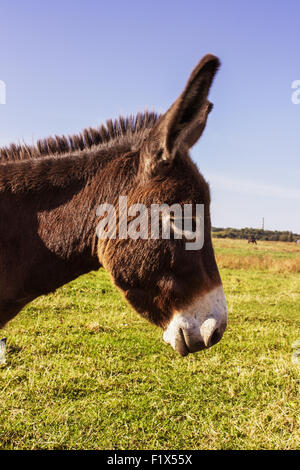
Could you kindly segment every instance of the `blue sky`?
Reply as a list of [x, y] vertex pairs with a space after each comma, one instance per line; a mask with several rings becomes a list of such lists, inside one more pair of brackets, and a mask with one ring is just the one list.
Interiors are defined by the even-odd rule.
[[107, 119], [149, 108], [161, 112], [167, 109], [182, 90], [192, 69], [205, 53], [212, 52], [220, 57], [222, 66], [215, 80], [210, 98], [215, 104], [204, 135], [191, 153], [200, 170], [210, 183], [212, 195], [212, 221], [215, 226], [258, 227], [265, 216], [265, 228], [300, 232], [300, 144], [300, 106], [292, 103], [292, 82], [300, 79], [300, 0], [209, 0], [159, 0], [144, 1], [60, 0], [43, 1], [29, 0], [0, 0], [0, 80], [5, 81], [7, 89], [7, 105], [0, 105], [0, 146], [20, 140], [28, 142], [53, 134], [73, 133], [91, 125], [96, 126]]

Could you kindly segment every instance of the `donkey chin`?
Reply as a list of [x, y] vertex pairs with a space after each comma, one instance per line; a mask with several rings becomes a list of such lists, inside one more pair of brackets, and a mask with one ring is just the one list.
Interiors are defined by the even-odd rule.
[[223, 287], [220, 285], [209, 292], [198, 296], [192, 303], [179, 311], [174, 311], [171, 319], [167, 327], [164, 332], [163, 338], [165, 342], [169, 344], [182, 356], [205, 349], [209, 348], [221, 340], [227, 325], [227, 307]]

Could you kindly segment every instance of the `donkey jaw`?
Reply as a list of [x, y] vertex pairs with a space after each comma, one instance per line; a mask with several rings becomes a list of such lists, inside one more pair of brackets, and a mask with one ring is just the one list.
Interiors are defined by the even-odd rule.
[[218, 342], [222, 337], [227, 325], [227, 307], [223, 287], [220, 285], [209, 292], [198, 297], [188, 306], [180, 311], [175, 311], [172, 318], [165, 331], [163, 337], [164, 341], [172, 346], [180, 355], [184, 356], [190, 353], [209, 348]]

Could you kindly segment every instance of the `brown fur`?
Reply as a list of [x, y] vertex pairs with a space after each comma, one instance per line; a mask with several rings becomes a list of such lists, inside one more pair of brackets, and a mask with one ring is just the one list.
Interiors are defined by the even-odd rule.
[[[210, 198], [208, 185], [188, 155], [188, 150], [202, 134], [212, 105], [206, 100], [219, 61], [209, 54], [195, 68], [184, 91], [166, 114], [160, 117], [153, 113], [139, 114], [136, 119], [131, 118], [108, 122], [106, 127], [86, 130], [78, 136], [49, 138], [38, 142], [36, 146], [12, 146], [0, 150], [0, 327], [12, 318], [29, 302], [41, 295], [49, 293], [80, 275], [103, 266], [109, 271], [115, 283], [138, 312], [153, 323], [165, 327], [170, 319], [173, 311], [190, 302], [197, 293], [209, 291], [221, 282], [212, 249], [209, 205]], [[98, 240], [95, 234], [97, 223], [96, 209], [102, 202], [117, 205], [119, 195], [126, 195], [131, 203], [142, 203], [149, 207], [153, 203], [205, 204], [205, 242], [201, 251], [185, 251], [184, 240]]]

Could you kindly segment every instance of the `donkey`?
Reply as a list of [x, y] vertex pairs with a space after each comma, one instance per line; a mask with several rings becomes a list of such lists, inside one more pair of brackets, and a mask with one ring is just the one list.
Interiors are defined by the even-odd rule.
[[[27, 304], [39, 296], [47, 294], [83, 274], [104, 267], [110, 274], [114, 283], [134, 309], [147, 320], [162, 328], [164, 341], [169, 344], [182, 356], [210, 347], [221, 339], [227, 324], [227, 311], [224, 293], [212, 246], [211, 233], [209, 186], [189, 156], [189, 149], [199, 140], [213, 105], [208, 100], [208, 93], [219, 65], [219, 59], [209, 53], [198, 64], [192, 73], [183, 92], [165, 114], [143, 113], [134, 118], [121, 118], [97, 129], [86, 129], [79, 135], [50, 138], [39, 141], [35, 146], [15, 145], [0, 149], [0, 327], [4, 326]], [[128, 239], [114, 238], [100, 239], [95, 235], [99, 218], [96, 208], [105, 203], [116, 205], [119, 195], [125, 195], [132, 204], [141, 203], [148, 207], [153, 204], [204, 204], [204, 246], [198, 250], [186, 250], [183, 239]]]

